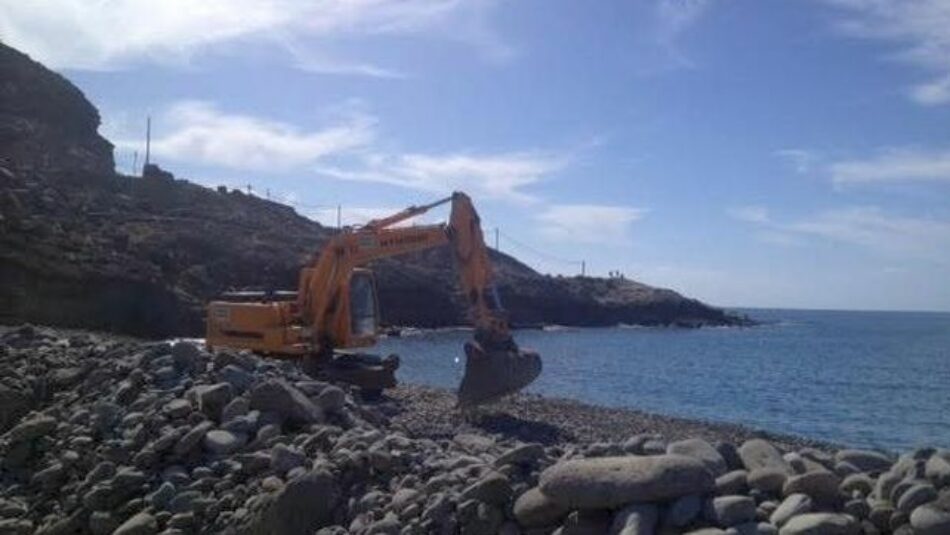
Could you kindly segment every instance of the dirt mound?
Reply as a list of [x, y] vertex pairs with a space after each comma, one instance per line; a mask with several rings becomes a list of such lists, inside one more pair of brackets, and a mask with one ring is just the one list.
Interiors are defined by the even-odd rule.
[[[203, 332], [203, 304], [224, 290], [235, 288], [293, 289], [299, 268], [334, 231], [299, 215], [290, 207], [235, 191], [207, 189], [153, 168], [143, 179], [115, 174], [111, 144], [97, 133], [99, 113], [71, 83], [20, 53], [0, 43], [0, 271], [0, 322], [13, 323], [22, 321], [107, 330], [146, 336], [193, 335]], [[542, 276], [509, 256], [493, 253], [499, 276], [500, 292], [515, 324], [609, 325], [619, 323], [662, 325], [736, 324], [742, 320], [677, 294], [628, 281]], [[375, 264], [384, 322], [388, 324], [427, 327], [463, 324], [466, 320], [448, 250], [435, 250]]]

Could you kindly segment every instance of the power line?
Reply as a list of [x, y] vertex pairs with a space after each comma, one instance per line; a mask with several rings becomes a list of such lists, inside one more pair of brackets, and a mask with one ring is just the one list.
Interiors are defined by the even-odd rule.
[[514, 238], [506, 233], [499, 231], [500, 235], [510, 242], [536, 255], [549, 261], [576, 266], [580, 266], [584, 264], [584, 260], [577, 260], [565, 258], [542, 251], [523, 242]]

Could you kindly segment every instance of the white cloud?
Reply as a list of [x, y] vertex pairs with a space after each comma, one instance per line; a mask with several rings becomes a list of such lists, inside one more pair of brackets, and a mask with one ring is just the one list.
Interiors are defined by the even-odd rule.
[[712, 4], [712, 0], [659, 0], [656, 7], [657, 18], [660, 24], [660, 32], [662, 36], [672, 39], [691, 28], [708, 10]]
[[937, 105], [946, 103], [950, 103], [950, 74], [932, 82], [920, 84], [911, 89], [911, 97], [919, 103], [927, 105]]
[[[362, 114], [354, 114], [337, 124], [313, 131], [304, 131], [292, 125], [251, 116], [223, 112], [211, 103], [200, 101], [182, 101], [172, 105], [155, 119], [151, 149], [156, 157], [234, 169], [264, 171], [299, 168], [330, 156], [346, 153], [367, 145], [373, 140], [375, 119]], [[143, 143], [122, 139], [113, 140], [119, 148], [139, 149]]]
[[659, 0], [656, 5], [655, 12], [655, 25], [654, 29], [656, 41], [667, 53], [674, 63], [681, 67], [692, 67], [692, 61], [680, 50], [679, 39], [687, 32], [707, 13], [713, 4], [713, 0]]
[[778, 150], [774, 152], [775, 155], [791, 163], [796, 172], [800, 174], [806, 174], [811, 170], [818, 158], [814, 151], [798, 148], [787, 148]]
[[828, 167], [833, 181], [837, 184], [880, 182], [926, 181], [950, 182], [950, 149], [929, 150], [909, 149], [887, 149], [870, 158], [835, 162]]
[[[237, 170], [264, 171], [308, 170], [320, 176], [344, 180], [382, 183], [430, 193], [446, 194], [459, 190], [484, 198], [525, 203], [539, 201], [528, 189], [564, 167], [576, 154], [577, 150], [567, 150], [562, 154], [538, 151], [421, 153], [417, 152], [383, 152], [377, 147], [376, 119], [364, 110], [358, 101], [339, 106], [337, 122], [318, 129], [305, 130], [294, 125], [255, 116], [225, 112], [209, 101], [186, 100], [171, 104], [153, 120], [152, 154], [156, 160], [170, 160]], [[127, 113], [105, 113], [104, 132], [126, 156], [120, 157], [123, 170], [133, 150], [144, 152], [140, 125], [133, 125]]]
[[458, 190], [466, 191], [478, 197], [526, 202], [536, 199], [524, 189], [541, 181], [546, 175], [556, 172], [566, 164], [566, 159], [555, 155], [536, 152], [509, 152], [505, 153], [458, 153], [436, 154], [408, 153], [391, 155], [378, 153], [366, 156], [362, 164], [354, 169], [329, 166], [318, 166], [318, 173], [340, 179], [384, 183], [417, 190], [443, 194]]
[[96, 70], [121, 68], [136, 62], [182, 62], [199, 53], [226, 50], [235, 45], [272, 45], [284, 49], [301, 67], [322, 72], [387, 76], [394, 71], [360, 61], [348, 62], [314, 52], [347, 37], [400, 37], [426, 35], [468, 44], [490, 60], [506, 59], [514, 52], [494, 33], [487, 21], [495, 2], [488, 0], [285, 0], [117, 0], [92, 2], [85, 0], [0, 0], [0, 33], [6, 43], [21, 49], [53, 68], [92, 69]]
[[553, 204], [540, 211], [535, 218], [540, 225], [539, 230], [544, 237], [552, 241], [591, 244], [602, 244], [623, 245], [629, 240], [630, 224], [641, 219], [647, 214], [645, 209], [620, 206], [589, 204]]
[[923, 218], [898, 216], [887, 214], [877, 207], [850, 207], [820, 213], [808, 219], [787, 225], [786, 228], [791, 231], [818, 236], [836, 241], [859, 245], [881, 252], [897, 256], [910, 255], [922, 258], [939, 259], [947, 259], [950, 248], [950, 222]]
[[890, 214], [877, 207], [853, 206], [822, 211], [796, 221], [781, 222], [770, 219], [745, 219], [759, 229], [757, 236], [764, 241], [784, 245], [799, 245], [802, 239], [810, 237], [859, 246], [879, 254], [904, 260], [910, 257], [942, 263], [950, 263], [950, 221]]
[[909, 96], [919, 103], [929, 105], [945, 104], [950, 103], [950, 3], [945, 0], [825, 0], [825, 2], [840, 8], [843, 18], [839, 25], [845, 32], [859, 37], [886, 40], [902, 44], [902, 48], [897, 55], [899, 59], [913, 63], [937, 74], [937, 78], [932, 81], [919, 84], [909, 90]]
[[746, 206], [735, 207], [727, 210], [728, 215], [740, 221], [755, 223], [766, 223], [770, 221], [769, 212], [766, 207], [758, 205], [748, 205]]

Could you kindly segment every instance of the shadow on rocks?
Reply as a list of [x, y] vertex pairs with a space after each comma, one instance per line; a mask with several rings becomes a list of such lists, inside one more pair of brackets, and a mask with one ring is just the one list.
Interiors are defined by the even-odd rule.
[[533, 442], [550, 445], [560, 442], [574, 440], [573, 436], [564, 430], [548, 423], [540, 421], [526, 420], [507, 413], [490, 413], [480, 415], [471, 421], [471, 425], [490, 433], [497, 433], [525, 442]]

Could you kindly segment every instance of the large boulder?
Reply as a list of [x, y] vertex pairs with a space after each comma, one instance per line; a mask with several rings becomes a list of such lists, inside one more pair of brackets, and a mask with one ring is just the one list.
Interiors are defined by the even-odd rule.
[[938, 496], [936, 489], [928, 483], [918, 483], [911, 486], [901, 494], [896, 504], [898, 510], [909, 514], [916, 508], [929, 502], [936, 500]]
[[315, 470], [293, 479], [273, 495], [266, 497], [261, 509], [244, 532], [249, 535], [279, 534], [284, 535], [311, 535], [319, 528], [331, 525], [333, 518], [333, 511], [340, 498], [340, 490], [332, 475], [327, 472]]
[[313, 423], [322, 423], [324, 419], [323, 411], [300, 391], [286, 382], [279, 380], [268, 380], [258, 385], [252, 389], [250, 397], [250, 405], [252, 409], [263, 411], [273, 411], [290, 422], [302, 425]]
[[569, 508], [554, 501], [541, 492], [538, 488], [534, 487], [523, 493], [515, 502], [513, 511], [518, 523], [525, 528], [536, 528], [556, 525], [561, 520], [570, 512]]
[[939, 488], [950, 486], [950, 461], [939, 455], [933, 455], [926, 461], [925, 468], [925, 475], [933, 484]]
[[710, 501], [707, 507], [706, 516], [710, 521], [722, 527], [729, 527], [750, 522], [754, 520], [756, 516], [756, 503], [752, 498], [745, 496], [734, 495], [717, 497]]
[[27, 442], [48, 434], [55, 429], [57, 422], [54, 418], [43, 415], [39, 415], [22, 422], [9, 431], [7, 435], [9, 441], [13, 444], [23, 442]]
[[776, 526], [781, 527], [793, 517], [799, 515], [811, 512], [813, 507], [813, 503], [810, 497], [804, 494], [791, 494], [785, 498], [777, 508], [770, 514], [769, 521]]
[[21, 417], [28, 413], [32, 406], [32, 399], [28, 392], [0, 384], [0, 433], [4, 432], [14, 425]]
[[225, 382], [212, 385], [202, 385], [195, 389], [195, 396], [198, 404], [198, 408], [207, 416], [216, 420], [220, 420], [223, 409], [233, 398], [233, 390], [231, 385]]
[[846, 514], [832, 513], [809, 513], [792, 517], [779, 531], [779, 535], [857, 535], [860, 531], [860, 526], [854, 518]]
[[812, 498], [817, 504], [834, 505], [838, 498], [841, 481], [837, 475], [827, 470], [817, 470], [789, 477], [783, 487], [783, 495], [788, 496], [795, 494], [804, 494]]
[[691, 438], [670, 443], [667, 448], [667, 453], [672, 454], [678, 454], [693, 457], [701, 461], [715, 477], [725, 474], [727, 470], [727, 465], [726, 461], [717, 449], [706, 441], [700, 438]]
[[889, 457], [879, 452], [864, 450], [845, 449], [838, 452], [835, 456], [835, 460], [840, 463], [842, 462], [851, 464], [863, 472], [879, 473], [888, 470], [894, 462]]
[[950, 533], [950, 492], [945, 491], [938, 500], [916, 508], [910, 515], [910, 525], [913, 527], [915, 535], [944, 535]]
[[613, 508], [636, 502], [663, 501], [690, 494], [701, 494], [714, 489], [714, 479], [701, 461], [691, 457], [667, 454], [647, 457], [607, 457], [566, 461], [548, 468], [541, 474], [539, 482], [540, 490], [554, 501], [571, 508], [596, 509]]
[[781, 454], [772, 444], [765, 440], [761, 439], [751, 439], [742, 444], [738, 451], [738, 453], [743, 464], [750, 473], [758, 469], [778, 469], [790, 474], [792, 472], [791, 468]]
[[152, 515], [143, 512], [132, 516], [114, 531], [114, 535], [151, 535], [158, 532], [158, 524], [156, 520]]

